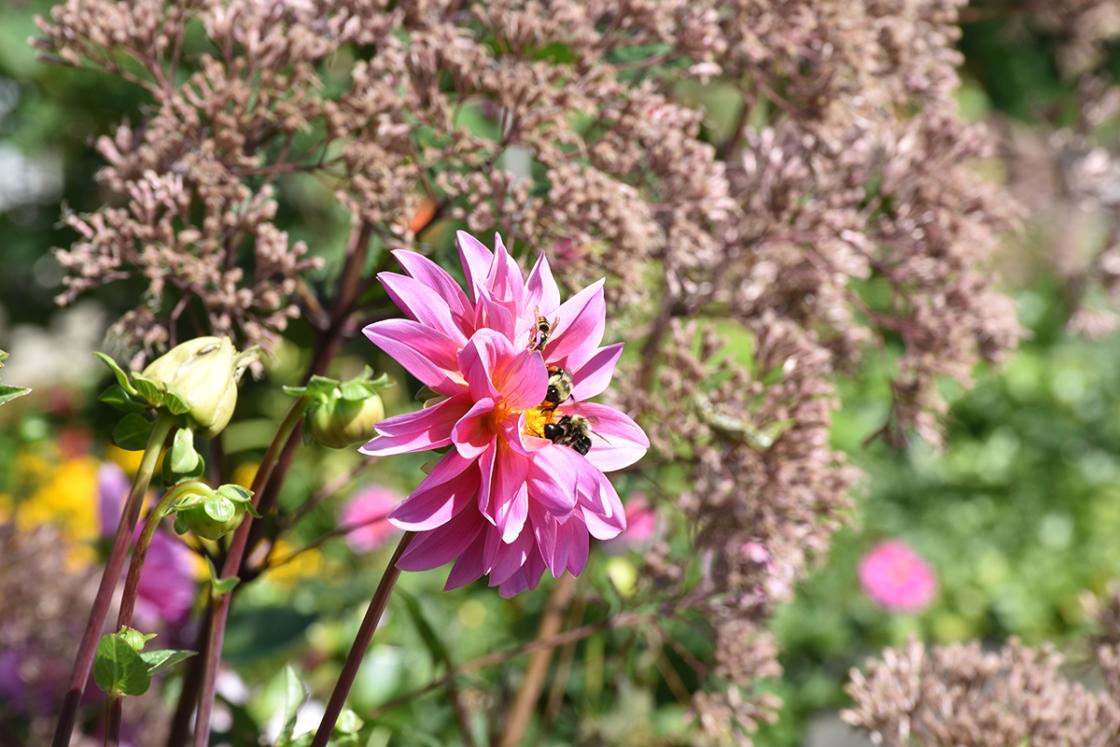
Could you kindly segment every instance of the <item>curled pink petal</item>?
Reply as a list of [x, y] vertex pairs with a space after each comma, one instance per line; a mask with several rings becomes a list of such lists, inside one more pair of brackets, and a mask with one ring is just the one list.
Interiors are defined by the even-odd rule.
[[458, 348], [456, 342], [441, 331], [412, 320], [395, 319], [377, 322], [366, 327], [363, 331], [367, 338], [393, 358], [420, 381], [435, 391], [445, 394], [454, 394], [464, 388], [465, 382], [459, 371], [456, 356]]
[[473, 460], [463, 458], [454, 451], [446, 456], [409, 497], [394, 510], [388, 520], [397, 528], [408, 531], [424, 531], [443, 526], [474, 500], [478, 487], [478, 472], [473, 467]]
[[408, 250], [395, 250], [393, 255], [409, 275], [422, 283], [445, 300], [452, 316], [462, 331], [466, 332], [465, 321], [473, 318], [473, 307], [462, 289], [450, 274], [426, 257]]
[[623, 349], [623, 344], [617, 343], [600, 349], [586, 362], [577, 370], [572, 372], [573, 387], [572, 392], [572, 399], [579, 401], [584, 401], [599, 395], [607, 388], [613, 375], [615, 367]]
[[477, 289], [483, 287], [493, 260], [493, 253], [474, 237], [463, 231], [459, 231], [456, 235], [458, 249], [462, 265], [467, 281], [467, 286], [472, 296], [477, 302], [479, 295]]
[[451, 433], [455, 424], [467, 411], [472, 404], [464, 396], [448, 399], [416, 412], [387, 419], [377, 424], [378, 435], [358, 450], [362, 453], [371, 456], [386, 456], [441, 448], [451, 443]]
[[588, 461], [603, 472], [612, 471], [625, 468], [639, 460], [649, 448], [648, 438], [639, 426], [627, 415], [611, 407], [599, 404], [582, 402], [567, 408], [572, 412], [587, 418], [595, 435], [592, 439], [593, 445], [587, 456]]
[[566, 361], [566, 367], [570, 370], [578, 368], [593, 355], [598, 348], [603, 336], [605, 327], [605, 305], [602, 279], [581, 291], [560, 306], [556, 313], [557, 321], [554, 333], [545, 350], [546, 360]]
[[449, 303], [433, 289], [411, 277], [394, 273], [384, 272], [377, 275], [379, 280], [392, 300], [412, 319], [424, 325], [435, 329], [441, 332], [460, 346], [467, 341], [460, 327], [453, 318]]
[[540, 254], [536, 263], [530, 273], [526, 284], [527, 292], [526, 303], [531, 311], [535, 309], [536, 314], [550, 320], [560, 305], [560, 291], [553, 277], [549, 263], [544, 254]]

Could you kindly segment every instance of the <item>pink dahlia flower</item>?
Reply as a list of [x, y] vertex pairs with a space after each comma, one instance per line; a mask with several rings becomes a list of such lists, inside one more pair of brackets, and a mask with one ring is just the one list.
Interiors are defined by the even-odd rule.
[[346, 535], [346, 541], [354, 552], [366, 553], [371, 552], [381, 546], [396, 530], [388, 521], [389, 515], [400, 502], [401, 498], [395, 491], [379, 486], [372, 486], [356, 493], [348, 502], [342, 511], [342, 522], [345, 527], [353, 527]]
[[932, 602], [937, 590], [936, 577], [931, 567], [905, 543], [897, 540], [889, 540], [879, 544], [863, 557], [859, 566], [859, 577], [864, 591], [875, 601], [888, 610], [903, 612], [916, 612], [922, 610]]
[[409, 318], [376, 322], [364, 330], [367, 337], [437, 394], [417, 412], [386, 419], [377, 425], [378, 436], [363, 447], [364, 454], [382, 456], [452, 447], [414, 491], [389, 518], [398, 528], [419, 533], [398, 562], [403, 570], [423, 571], [455, 560], [445, 588], [452, 589], [485, 576], [505, 597], [536, 587], [546, 568], [557, 578], [566, 570], [578, 576], [586, 563], [590, 538], [611, 539], [626, 527], [624, 508], [604, 472], [628, 467], [642, 457], [649, 446], [645, 434], [628, 416], [608, 406], [587, 401], [606, 390], [623, 345], [600, 346], [606, 322], [601, 280], [561, 303], [560, 292], [543, 255], [526, 278], [497, 236], [493, 253], [469, 234], [459, 232], [458, 244], [467, 286], [466, 293], [448, 273], [423, 256], [403, 250], [393, 253], [408, 274], [381, 273], [379, 280]]

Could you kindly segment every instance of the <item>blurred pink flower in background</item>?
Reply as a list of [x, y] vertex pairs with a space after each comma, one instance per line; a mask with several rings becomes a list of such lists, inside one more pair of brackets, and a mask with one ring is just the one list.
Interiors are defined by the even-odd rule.
[[888, 610], [902, 612], [916, 612], [922, 610], [932, 602], [937, 590], [936, 576], [929, 564], [905, 543], [898, 540], [888, 540], [879, 544], [864, 556], [859, 565], [859, 578], [864, 591], [876, 602]]
[[650, 506], [646, 497], [643, 493], [634, 493], [625, 505], [626, 529], [616, 537], [603, 543], [603, 549], [609, 553], [615, 554], [643, 547], [651, 540], [657, 528], [657, 515], [655, 510]]
[[[197, 589], [192, 570], [192, 553], [187, 547], [161, 529], [153, 537], [141, 574], [138, 590], [135, 615], [140, 628], [161, 624], [174, 624], [182, 621], [193, 605]], [[130, 489], [130, 480], [120, 467], [112, 463], [103, 463], [97, 472], [102, 537], [111, 536], [116, 529], [122, 506]], [[142, 531], [139, 522], [136, 531]]]
[[[458, 245], [466, 281], [466, 293], [447, 272], [423, 256], [407, 251], [393, 252], [408, 274], [382, 273], [377, 278], [409, 318], [379, 321], [364, 329], [366, 336], [436, 394], [421, 410], [387, 419], [377, 425], [378, 436], [361, 449], [370, 456], [384, 456], [453, 447], [390, 517], [396, 527], [419, 533], [397, 563], [402, 570], [427, 570], [455, 560], [445, 588], [451, 589], [485, 576], [505, 597], [536, 587], [546, 568], [557, 578], [567, 571], [577, 576], [586, 564], [590, 536], [603, 540], [617, 536], [627, 526], [621, 501], [604, 472], [625, 468], [641, 458], [650, 444], [642, 429], [623, 412], [587, 401], [607, 389], [623, 345], [601, 346], [606, 316], [602, 279], [561, 302], [560, 291], [543, 254], [527, 277], [497, 236], [493, 252], [467, 233], [458, 233]], [[562, 372], [566, 381], [562, 395], [552, 378]]]
[[397, 530], [388, 522], [388, 516], [402, 500], [401, 496], [393, 490], [380, 486], [372, 486], [359, 491], [353, 495], [344, 507], [342, 513], [342, 526], [347, 527], [358, 527], [346, 533], [346, 540], [351, 549], [359, 553], [368, 553], [380, 547]]

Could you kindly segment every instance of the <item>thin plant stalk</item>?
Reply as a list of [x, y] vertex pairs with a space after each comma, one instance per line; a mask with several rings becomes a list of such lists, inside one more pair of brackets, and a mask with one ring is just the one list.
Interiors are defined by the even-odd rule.
[[[225, 627], [233, 596], [231, 590], [212, 600], [209, 631], [202, 668], [201, 682], [194, 736], [194, 747], [207, 747], [209, 740], [209, 731], [218, 667], [220, 661]], [[306, 404], [302, 399], [293, 404], [268, 448], [256, 473], [251, 487], [254, 506], [258, 503], [263, 490], [267, 486], [281, 453], [293, 432], [300, 423]], [[221, 578], [227, 578], [238, 574], [247, 545], [253, 517], [248, 514], [236, 530], [221, 570]]]
[[81, 697], [90, 674], [99, 637], [110, 607], [116, 586], [122, 571], [129, 543], [161, 452], [174, 423], [174, 418], [162, 413], [156, 420], [146, 446], [129, 495], [123, 508], [110, 553], [80, 642], [52, 741], [53, 747], [68, 747], [76, 719]]
[[[156, 506], [149, 512], [142, 531], [133, 549], [120, 604], [117, 621], [117, 630], [131, 625], [139, 589], [139, 585], [143, 564], [155, 532], [167, 510], [179, 496], [193, 487], [206, 485], [197, 481], [191, 481], [177, 486], [167, 492]], [[108, 703], [107, 744], [116, 747], [119, 743], [120, 728], [122, 720], [123, 697], [110, 697]]]
[[380, 580], [325, 709], [324, 714], [310, 747], [327, 747], [328, 742], [380, 620], [386, 607], [393, 588], [400, 574], [400, 570], [397, 566], [398, 561], [415, 535], [411, 532], [406, 532], [401, 538]]
[[[552, 647], [543, 647], [534, 651], [526, 668], [525, 674], [506, 721], [506, 728], [498, 747], [517, 747], [522, 741], [543, 687], [553, 652]], [[563, 622], [563, 616], [575, 588], [575, 577], [565, 573], [557, 582], [548, 598], [540, 623], [536, 640], [548, 640], [560, 633]]]

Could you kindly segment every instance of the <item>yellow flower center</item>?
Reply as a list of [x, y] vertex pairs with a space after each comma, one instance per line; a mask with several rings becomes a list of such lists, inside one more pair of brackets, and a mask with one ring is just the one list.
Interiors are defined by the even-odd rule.
[[547, 424], [555, 422], [555, 406], [550, 403], [545, 402], [532, 409], [525, 411], [524, 431], [527, 435], [531, 435], [540, 438], [544, 438], [544, 429]]

